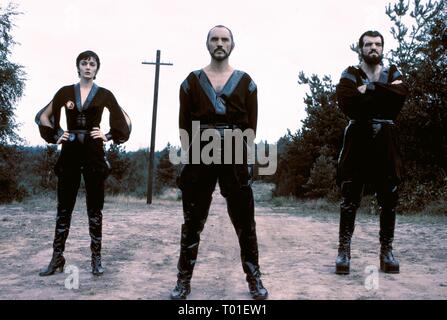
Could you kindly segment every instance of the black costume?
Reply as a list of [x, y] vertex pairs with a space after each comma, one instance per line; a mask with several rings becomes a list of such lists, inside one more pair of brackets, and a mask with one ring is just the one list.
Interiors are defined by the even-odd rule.
[[[339, 255], [337, 259], [337, 273], [349, 273], [350, 245], [353, 232], [356, 212], [359, 206], [365, 184], [371, 184], [374, 188], [381, 211], [380, 216], [381, 269], [387, 272], [399, 272], [399, 264], [392, 254], [392, 242], [394, 237], [395, 219], [395, 209], [398, 199], [397, 186], [401, 178], [401, 160], [398, 148], [394, 122], [403, 106], [407, 92], [405, 84], [390, 84], [396, 80], [403, 80], [402, 75], [394, 65], [387, 68], [383, 68], [378, 81], [371, 83], [362, 69], [358, 67], [349, 67], [343, 72], [336, 91], [339, 107], [351, 119], [345, 130], [344, 140], [338, 163], [337, 182], [341, 188], [342, 196], [340, 224]], [[365, 94], [360, 93], [357, 88], [363, 85], [367, 85]]]
[[[55, 235], [53, 246], [53, 257], [49, 267], [40, 275], [51, 275], [58, 266], [62, 269], [64, 262], [63, 253], [70, 226], [71, 217], [74, 207], [82, 173], [85, 181], [87, 209], [89, 221], [89, 230], [91, 238], [92, 266], [94, 275], [102, 273], [101, 260], [102, 218], [102, 212], [104, 200], [104, 182], [110, 172], [110, 166], [105, 156], [102, 138], [93, 139], [89, 134], [94, 127], [100, 127], [103, 110], [107, 108], [110, 113], [110, 132], [106, 134], [107, 140], [112, 140], [116, 143], [122, 143], [128, 140], [131, 129], [130, 119], [118, 104], [112, 93], [106, 89], [93, 84], [90, 92], [85, 102], [81, 105], [80, 85], [76, 84], [61, 88], [56, 94], [51, 102], [37, 114], [35, 120], [38, 125], [42, 137], [49, 143], [56, 143], [64, 132], [60, 126], [61, 108], [65, 109], [69, 134], [68, 141], [63, 141], [61, 153], [55, 167], [55, 172], [58, 177], [57, 195], [58, 199]], [[50, 119], [51, 127], [45, 126], [42, 117], [50, 111]]]
[[[258, 250], [254, 214], [254, 201], [251, 186], [251, 179], [245, 153], [243, 164], [194, 164], [190, 163], [185, 165], [178, 180], [178, 185], [182, 192], [182, 197], [184, 216], [184, 223], [181, 230], [181, 248], [178, 266], [178, 281], [171, 297], [176, 298], [185, 298], [190, 290], [190, 282], [197, 257], [201, 233], [204, 227], [208, 214], [217, 181], [220, 187], [221, 193], [226, 199], [228, 212], [238, 237], [241, 251], [241, 261], [253, 298], [267, 298], [267, 291], [262, 286], [258, 261]], [[249, 75], [241, 71], [235, 70], [220, 93], [216, 93], [204, 71], [200, 70], [191, 73], [182, 84], [180, 90], [180, 104], [179, 127], [189, 133], [190, 141], [182, 141], [183, 149], [188, 149], [194, 139], [201, 139], [193, 136], [192, 127], [192, 121], [200, 121], [202, 129], [214, 128], [219, 130], [238, 128], [242, 130], [251, 129], [255, 132], [257, 123], [257, 88]]]

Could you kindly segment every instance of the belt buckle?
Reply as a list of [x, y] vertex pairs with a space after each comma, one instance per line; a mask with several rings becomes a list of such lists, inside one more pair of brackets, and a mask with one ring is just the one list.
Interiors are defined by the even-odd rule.
[[378, 123], [373, 123], [372, 125], [373, 137], [376, 137], [378, 133], [379, 133], [382, 128], [382, 124]]
[[69, 133], [68, 140], [68, 141], [72, 142], [76, 140], [76, 134], [74, 133]]

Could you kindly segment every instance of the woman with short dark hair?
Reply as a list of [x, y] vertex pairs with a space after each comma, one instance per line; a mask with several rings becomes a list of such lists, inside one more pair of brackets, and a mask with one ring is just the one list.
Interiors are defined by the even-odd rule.
[[[131, 123], [129, 117], [119, 105], [112, 92], [93, 83], [101, 64], [98, 55], [91, 50], [80, 53], [76, 60], [76, 65], [80, 81], [76, 84], [62, 87], [55, 95], [51, 102], [37, 114], [35, 120], [38, 125], [41, 136], [49, 143], [62, 145], [61, 153], [55, 167], [55, 172], [58, 177], [57, 194], [57, 212], [55, 234], [53, 245], [53, 255], [48, 267], [41, 271], [38, 275], [43, 276], [53, 275], [56, 271], [62, 272], [65, 262], [63, 255], [66, 240], [69, 233], [72, 212], [74, 208], [82, 174], [85, 183], [87, 210], [89, 222], [89, 231], [91, 239], [92, 265], [92, 274], [101, 275], [104, 271], [101, 262], [102, 221], [102, 212], [104, 200], [104, 183], [110, 171], [110, 166], [105, 156], [104, 143], [111, 140], [118, 144], [128, 141], [131, 130]], [[110, 131], [106, 135], [99, 129], [104, 108], [107, 108], [110, 114]], [[65, 109], [68, 129], [64, 131], [60, 126], [61, 109]]]

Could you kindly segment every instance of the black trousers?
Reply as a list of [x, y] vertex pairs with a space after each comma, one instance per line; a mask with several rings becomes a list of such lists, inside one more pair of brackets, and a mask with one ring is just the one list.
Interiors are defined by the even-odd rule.
[[207, 219], [212, 199], [212, 195], [218, 182], [222, 194], [226, 200], [229, 215], [239, 240], [241, 260], [244, 271], [248, 277], [256, 275], [259, 271], [258, 256], [258, 247], [257, 243], [253, 193], [250, 184], [251, 178], [246, 164], [234, 165], [219, 164], [221, 165], [187, 164], [183, 169], [177, 183], [182, 192], [182, 198], [184, 218], [181, 233], [181, 248], [178, 266], [178, 279], [185, 282], [190, 282], [197, 257], [201, 234]]
[[[390, 180], [383, 179], [372, 183], [380, 209], [380, 231], [379, 235], [381, 246], [391, 246], [394, 236], [396, 213], [395, 209], [398, 202], [398, 195], [397, 184]], [[340, 207], [340, 245], [349, 245], [351, 237], [354, 231], [355, 218], [357, 209], [360, 205], [365, 184], [362, 180], [355, 180], [351, 181], [344, 181], [341, 185], [342, 201]]]
[[102, 237], [102, 212], [104, 201], [104, 183], [106, 176], [103, 169], [93, 168], [80, 159], [76, 163], [76, 158], [68, 163], [64, 163], [65, 158], [61, 158], [56, 167], [56, 174], [58, 175], [57, 196], [57, 212], [55, 234], [53, 245], [54, 252], [61, 255], [65, 249], [65, 243], [69, 233], [71, 219], [82, 175], [85, 183], [87, 211], [89, 224], [89, 232], [91, 239], [91, 246], [92, 256], [100, 256]]

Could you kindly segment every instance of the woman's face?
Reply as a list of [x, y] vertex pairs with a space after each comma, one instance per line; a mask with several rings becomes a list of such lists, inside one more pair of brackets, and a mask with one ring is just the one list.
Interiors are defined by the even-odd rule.
[[80, 78], [82, 78], [86, 80], [93, 80], [95, 77], [97, 72], [97, 68], [98, 68], [96, 59], [92, 57], [87, 57], [89, 58], [80, 61], [78, 67]]

